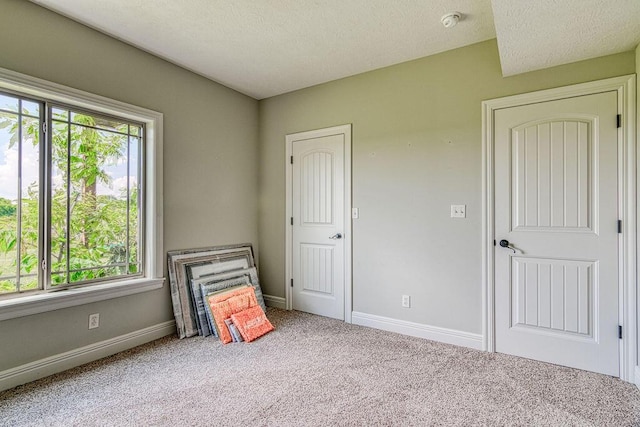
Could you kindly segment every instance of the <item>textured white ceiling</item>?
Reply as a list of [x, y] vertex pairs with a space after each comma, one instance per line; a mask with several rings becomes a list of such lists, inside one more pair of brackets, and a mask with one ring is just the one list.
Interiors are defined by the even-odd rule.
[[[253, 97], [260, 99], [467, 45], [495, 37], [490, 0], [197, 0], [31, 0], [34, 2]], [[447, 12], [460, 10], [466, 16], [454, 29], [444, 29], [439, 18]]]
[[511, 75], [630, 50], [636, 47], [640, 42], [640, 0], [492, 0], [493, 12], [503, 75]]
[[[30, 0], [36, 3], [253, 97], [260, 99], [448, 50], [497, 37], [504, 74], [513, 74], [631, 49], [640, 42], [640, 0], [291, 0]], [[451, 11], [463, 12], [463, 19], [455, 28], [445, 29], [440, 23], [440, 16]], [[496, 13], [496, 32], [491, 6]]]

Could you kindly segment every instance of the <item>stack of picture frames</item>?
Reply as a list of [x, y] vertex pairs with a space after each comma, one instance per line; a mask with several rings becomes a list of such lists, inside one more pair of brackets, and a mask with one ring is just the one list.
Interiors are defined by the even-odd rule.
[[171, 294], [178, 336], [184, 338], [198, 335], [203, 336], [216, 335], [210, 311], [205, 304], [206, 297], [214, 292], [240, 285], [249, 285], [253, 287], [258, 304], [266, 311], [266, 307], [263, 298], [254, 261], [252, 244], [230, 245], [193, 249], [168, 251], [168, 268], [171, 290]]

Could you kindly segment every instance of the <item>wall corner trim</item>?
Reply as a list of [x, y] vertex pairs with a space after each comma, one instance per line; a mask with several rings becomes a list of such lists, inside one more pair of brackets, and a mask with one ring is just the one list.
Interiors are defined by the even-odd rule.
[[426, 339], [475, 349], [482, 350], [483, 338], [481, 334], [477, 334], [456, 330], [433, 326], [401, 320], [354, 311], [352, 315], [353, 324], [370, 327], [383, 330]]
[[0, 372], [0, 391], [5, 390], [79, 366], [114, 354], [175, 333], [176, 331], [175, 321], [171, 320], [142, 329], [85, 346], [12, 368]]
[[271, 295], [263, 294], [263, 298], [267, 306], [281, 309], [286, 310], [286, 299], [282, 297], [273, 296]]

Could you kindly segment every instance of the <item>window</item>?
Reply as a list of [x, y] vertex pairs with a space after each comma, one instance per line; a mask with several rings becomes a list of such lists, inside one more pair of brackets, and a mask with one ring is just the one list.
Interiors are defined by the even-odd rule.
[[140, 257], [142, 246], [139, 241], [143, 236], [140, 198], [142, 194], [142, 169], [144, 125], [42, 101], [37, 102], [7, 93], [0, 93], [0, 177], [0, 202], [5, 209], [0, 215], [0, 293], [57, 288], [107, 279], [140, 275], [144, 272]]
[[[86, 293], [101, 295], [97, 300], [162, 287], [162, 260], [161, 174], [162, 114], [1, 69], [0, 70], [0, 320], [25, 314], [7, 315], [5, 310], [27, 301], [38, 301], [41, 308], [23, 310], [26, 315], [77, 304], [69, 303], [47, 305], [47, 301], [82, 295], [82, 303], [93, 301]], [[67, 289], [72, 287], [74, 292], [49, 292]]]

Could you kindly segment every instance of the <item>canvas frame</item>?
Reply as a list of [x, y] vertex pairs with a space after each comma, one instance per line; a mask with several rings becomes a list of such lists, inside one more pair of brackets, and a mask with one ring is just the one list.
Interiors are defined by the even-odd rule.
[[235, 270], [224, 273], [207, 276], [204, 276], [198, 279], [192, 279], [192, 283], [204, 285], [218, 281], [222, 277], [227, 278], [244, 276], [248, 276], [249, 280], [249, 284], [253, 286], [259, 304], [266, 312], [266, 306], [262, 292], [256, 267], [250, 267], [250, 268], [239, 270]]
[[215, 324], [215, 320], [207, 299], [211, 296], [222, 293], [226, 291], [231, 290], [240, 286], [251, 287], [251, 285], [247, 276], [239, 276], [234, 278], [225, 280], [221, 282], [217, 282], [207, 289], [201, 287], [201, 297], [203, 306], [205, 313], [205, 321], [210, 330], [210, 334], [215, 337], [219, 337]]
[[230, 287], [245, 284], [251, 286], [249, 274], [237, 274], [241, 271], [235, 271], [219, 274], [215, 281], [210, 278], [209, 282], [202, 283], [193, 278], [190, 285], [196, 309], [197, 320], [199, 331], [199, 335], [203, 336], [216, 335], [215, 329], [212, 329], [212, 321], [209, 317], [209, 311], [205, 301], [206, 296], [212, 292], [223, 290]]
[[246, 258], [248, 267], [255, 267], [252, 244], [248, 243], [242, 244], [169, 251], [167, 255], [168, 269], [172, 301], [178, 337], [183, 338], [199, 335], [196, 319], [196, 312], [190, 291], [187, 267], [209, 263], [213, 264], [227, 261], [231, 262]]

